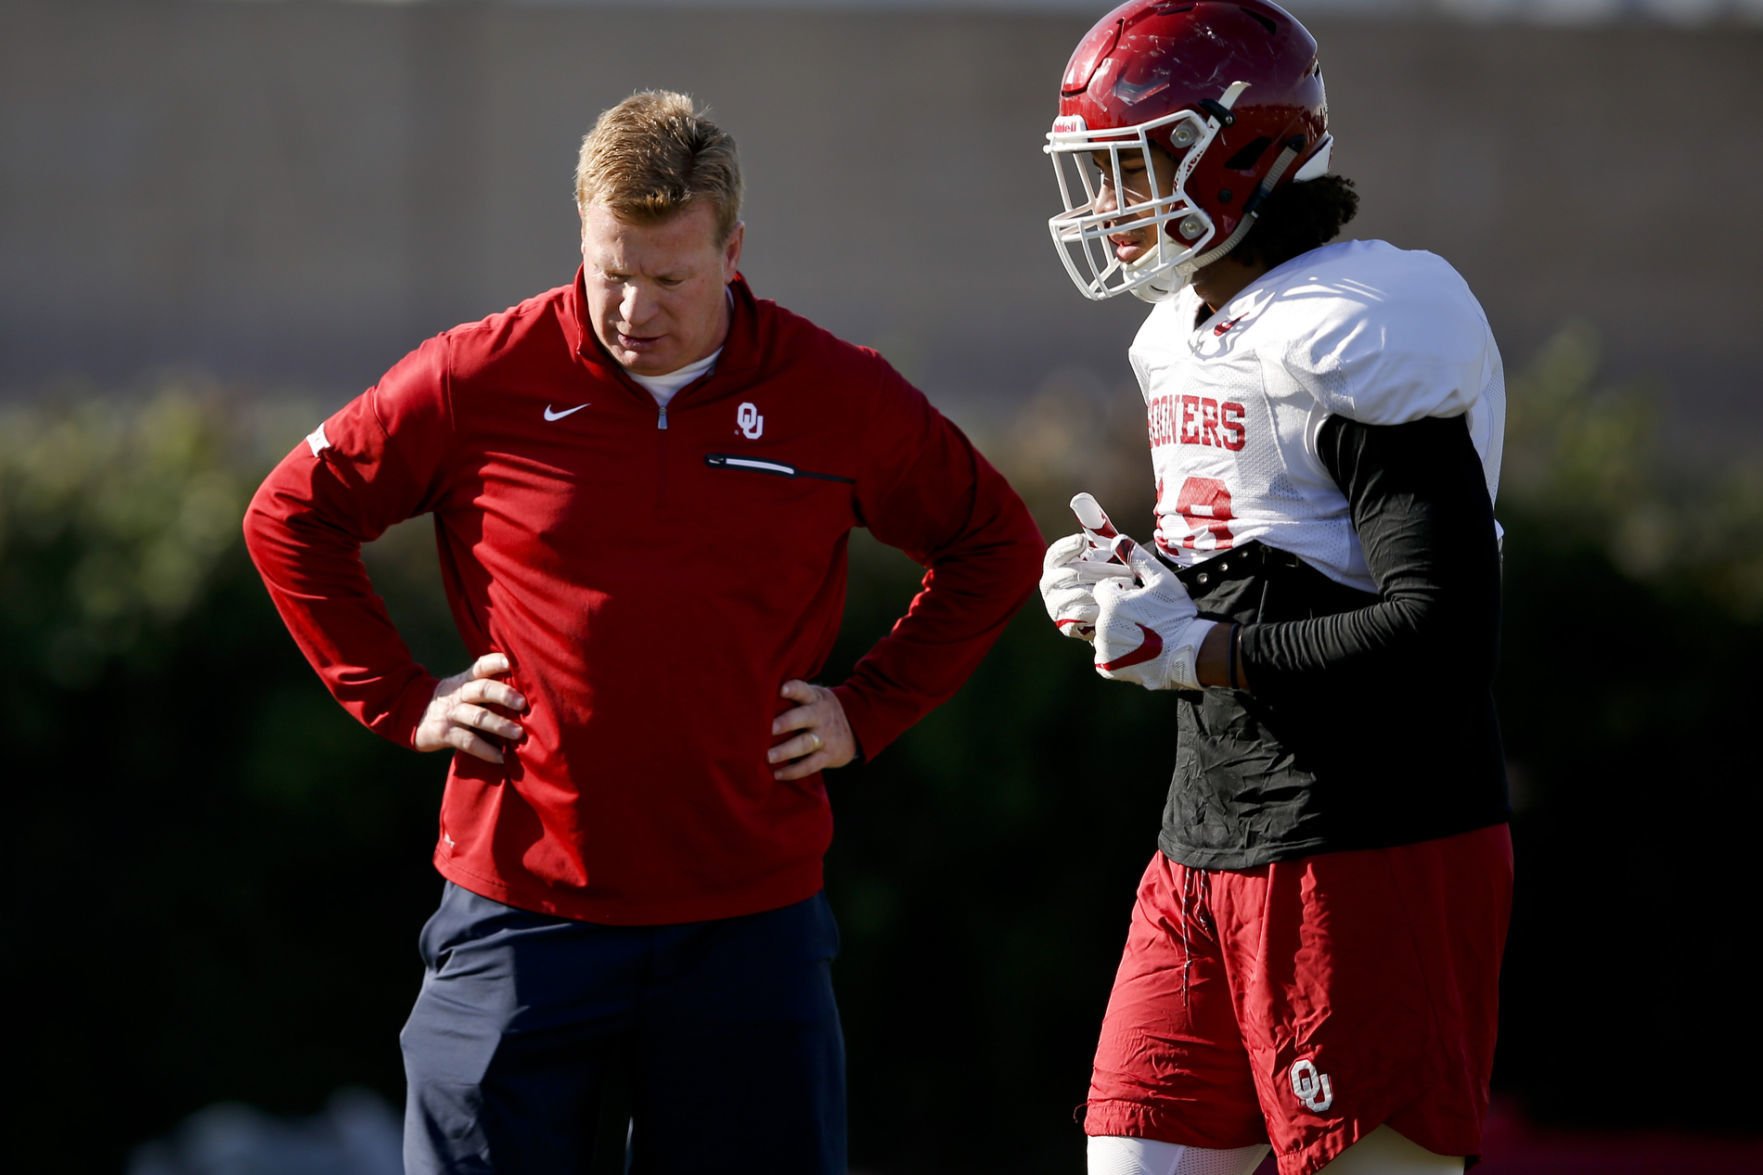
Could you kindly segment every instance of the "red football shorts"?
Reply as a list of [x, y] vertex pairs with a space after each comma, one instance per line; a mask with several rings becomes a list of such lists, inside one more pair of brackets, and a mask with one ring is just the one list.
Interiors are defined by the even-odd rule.
[[1236, 1148], [1271, 1141], [1281, 1175], [1310, 1175], [1382, 1123], [1438, 1155], [1475, 1155], [1479, 1150], [1497, 1031], [1498, 979], [1511, 908], [1513, 861], [1509, 828], [1503, 824], [1452, 837], [1388, 849], [1329, 853], [1238, 871], [1191, 870], [1158, 853], [1142, 877], [1125, 948], [1100, 1034], [1085, 1117], [1086, 1135], [1140, 1137], [1199, 1147]]

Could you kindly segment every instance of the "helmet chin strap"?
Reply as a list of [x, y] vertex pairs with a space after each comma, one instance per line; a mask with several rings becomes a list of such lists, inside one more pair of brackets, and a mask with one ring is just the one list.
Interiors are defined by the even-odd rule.
[[[1246, 202], [1244, 213], [1227, 239], [1207, 251], [1129, 287], [1129, 292], [1142, 301], [1153, 304], [1167, 300], [1191, 283], [1196, 272], [1225, 256], [1241, 242], [1258, 220], [1258, 207], [1276, 187], [1287, 170], [1307, 144], [1302, 136], [1288, 140], [1263, 179]], [[1293, 182], [1304, 182], [1325, 174], [1332, 149], [1332, 135], [1325, 134], [1311, 155], [1293, 176]], [[1230, 110], [1248, 83], [1236, 82], [1231, 85], [1219, 101], [1204, 103], [1213, 130], [1234, 120]], [[1164, 245], [1160, 239], [1159, 250], [1122, 267], [1129, 272], [1156, 267]]]
[[[1223, 244], [1203, 255], [1173, 266], [1141, 283], [1131, 287], [1130, 292], [1142, 301], [1155, 303], [1167, 300], [1189, 284], [1197, 270], [1222, 256], [1239, 242], [1254, 217], [1246, 215], [1237, 228]], [[1236, 119], [1231, 109], [1249, 84], [1237, 80], [1229, 86], [1217, 101], [1202, 101], [1209, 125], [1206, 146], [1221, 127], [1231, 125]], [[1146, 266], [1162, 254], [1164, 231], [1159, 225], [1159, 248], [1155, 254], [1149, 254], [1127, 269]], [[1178, 173], [1174, 189], [1181, 192], [1189, 170], [1199, 160], [1196, 153]], [[1289, 159], [1281, 159], [1269, 176], [1274, 180], [1288, 163]]]
[[[1258, 218], [1258, 207], [1272, 191], [1304, 145], [1301, 137], [1287, 142], [1264, 179], [1246, 203], [1244, 214], [1231, 234], [1217, 246], [1181, 265], [1172, 268], [1168, 275], [1170, 284], [1154, 278], [1131, 291], [1148, 302], [1164, 301], [1191, 282], [1197, 272], [1228, 254], [1248, 233]], [[1325, 140], [1320, 154], [1325, 161], [1330, 143]], [[1309, 170], [1308, 163], [1299, 175]]]
[[[1175, 295], [1191, 281], [1195, 267], [1190, 263], [1174, 266], [1138, 284], [1130, 286], [1129, 293], [1142, 301], [1153, 304], [1167, 300]], [[1149, 264], [1156, 258], [1156, 253], [1148, 253], [1146, 257], [1133, 264], [1141, 266]]]

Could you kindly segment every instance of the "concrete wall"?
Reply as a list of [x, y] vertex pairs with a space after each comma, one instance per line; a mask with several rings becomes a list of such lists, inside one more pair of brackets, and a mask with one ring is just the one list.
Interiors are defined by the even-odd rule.
[[[740, 140], [749, 174], [747, 274], [757, 288], [856, 340], [877, 345], [957, 415], [1001, 411], [1056, 377], [1115, 392], [1129, 383], [1122, 352], [1142, 308], [1082, 302], [1057, 265], [1043, 222], [1058, 200], [1040, 143], [1065, 57], [1092, 17], [1073, 13], [661, 10], [608, 7], [4, 0], [0, 31], [0, 395], [34, 394], [70, 375], [129, 385], [165, 368], [193, 368], [259, 388], [297, 387], [340, 401], [425, 335], [568, 279], [575, 265], [570, 175], [579, 138], [598, 110], [644, 85], [697, 93]], [[1358, 180], [1365, 204], [1354, 231], [1444, 253], [1471, 279], [1516, 368], [1567, 321], [1586, 321], [1602, 334], [1610, 376], [1654, 385], [1670, 406], [1667, 441], [1684, 453], [1730, 455], [1763, 448], [1763, 410], [1753, 384], [1763, 361], [1763, 224], [1756, 212], [1763, 169], [1763, 33], [1755, 25], [1693, 30], [1654, 26], [1556, 29], [1336, 16], [1309, 18], [1323, 46], [1340, 169]]]

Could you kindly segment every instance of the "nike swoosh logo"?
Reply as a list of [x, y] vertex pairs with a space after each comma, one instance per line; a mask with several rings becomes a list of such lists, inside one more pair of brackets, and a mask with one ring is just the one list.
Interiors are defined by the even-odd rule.
[[1153, 660], [1159, 656], [1163, 650], [1163, 642], [1157, 633], [1142, 624], [1137, 624], [1144, 638], [1140, 646], [1112, 662], [1100, 663], [1098, 668], [1113, 671]]
[[589, 406], [588, 402], [562, 411], [556, 411], [548, 404], [544, 411], [544, 420], [552, 422], [565, 418]]

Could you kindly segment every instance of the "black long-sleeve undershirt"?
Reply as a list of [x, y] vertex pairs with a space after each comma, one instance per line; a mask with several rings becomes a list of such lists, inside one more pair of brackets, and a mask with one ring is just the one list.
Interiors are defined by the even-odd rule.
[[1497, 651], [1500, 598], [1500, 559], [1494, 518], [1482, 467], [1462, 417], [1426, 419], [1379, 427], [1332, 416], [1319, 430], [1318, 453], [1349, 501], [1353, 523], [1378, 590], [1376, 599], [1362, 607], [1312, 619], [1252, 624], [1243, 634], [1243, 660], [1256, 692], [1275, 698], [1294, 690], [1308, 693], [1324, 675], [1334, 684], [1393, 675], [1409, 681], [1443, 678], [1486, 684], [1492, 677]]

